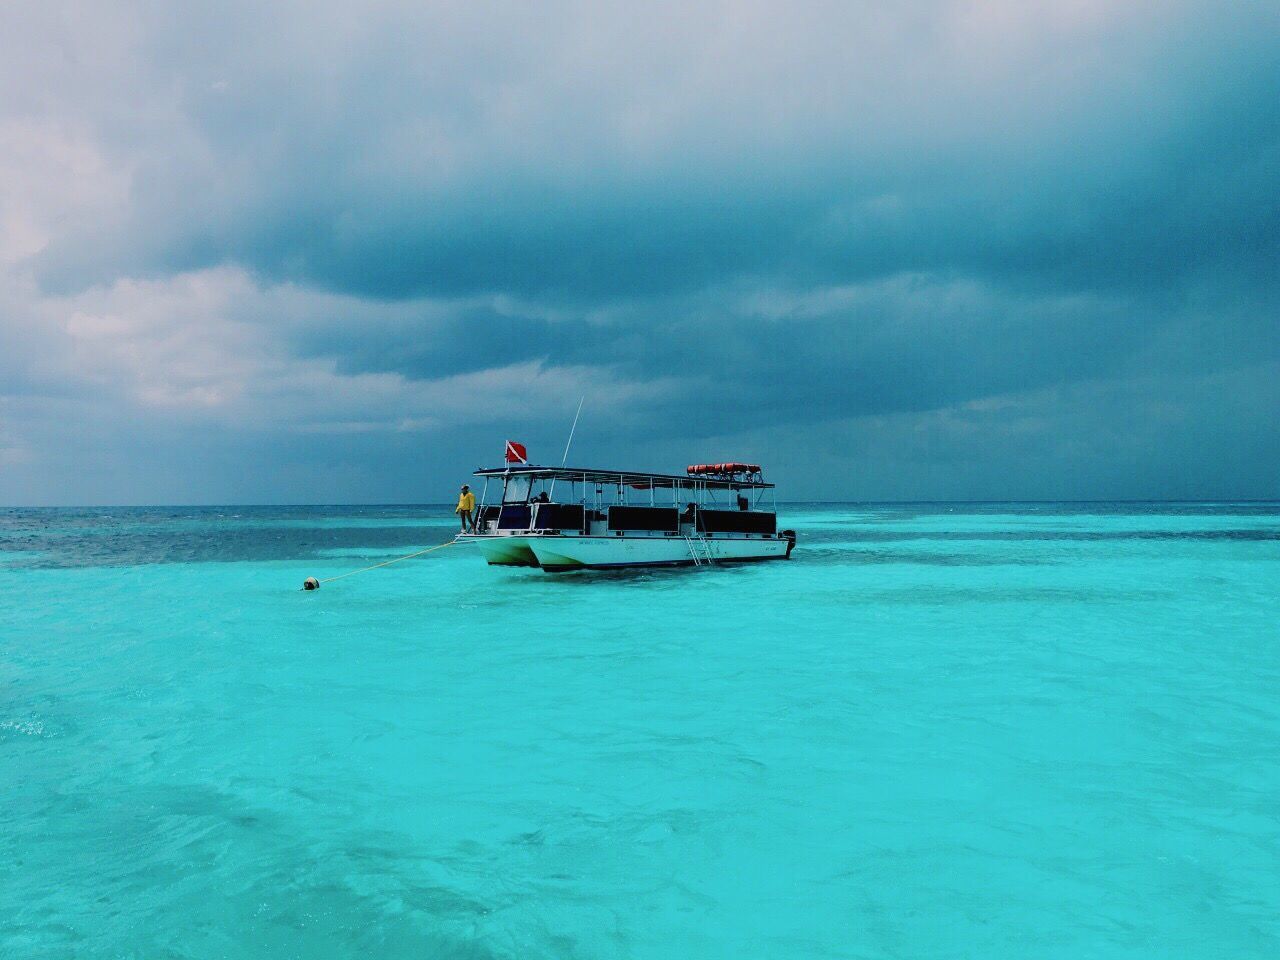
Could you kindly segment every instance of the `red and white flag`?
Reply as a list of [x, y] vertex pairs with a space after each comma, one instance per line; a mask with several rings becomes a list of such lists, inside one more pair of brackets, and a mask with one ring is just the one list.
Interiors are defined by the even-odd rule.
[[525, 445], [517, 442], [508, 440], [506, 444], [505, 459], [507, 463], [527, 463], [527, 453]]

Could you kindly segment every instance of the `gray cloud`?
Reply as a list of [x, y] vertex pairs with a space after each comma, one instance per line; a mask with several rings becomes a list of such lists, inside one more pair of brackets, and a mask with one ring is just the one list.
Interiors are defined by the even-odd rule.
[[[16, 93], [0, 110], [7, 188], [0, 187], [0, 372], [5, 372], [0, 444], [34, 487], [90, 429], [45, 429], [38, 394], [109, 410], [97, 459], [155, 432], [162, 421], [201, 425], [227, 452], [264, 443], [301, 463], [320, 462], [344, 445], [404, 481], [422, 466], [412, 443], [438, 444], [441, 472], [472, 465], [472, 437], [509, 429], [553, 439], [547, 418], [592, 393], [601, 454], [695, 457], [710, 443], [761, 443], [787, 462], [826, 463], [812, 449], [851, 435], [882, 447], [961, 422], [1042, 451], [1011, 464], [990, 453], [953, 477], [941, 442], [921, 495], [971, 495], [986, 477], [1032, 497], [1060, 482], [1055, 436], [1105, 435], [1124, 408], [1139, 436], [1171, 454], [1132, 465], [1134, 491], [1180, 490], [1206, 424], [1262, 458], [1219, 457], [1223, 490], [1274, 496], [1277, 459], [1260, 409], [1257, 435], [1238, 428], [1253, 377], [1279, 354], [1274, 267], [1280, 260], [1280, 69], [1274, 55], [1280, 24], [1268, 8], [1221, 4], [984, 3], [608, 6], [601, 5], [231, 4], [195, 9], [140, 4], [126, 12], [70, 3], [23, 11], [0, 45], [0, 78]], [[1079, 495], [1116, 488], [1099, 445], [1062, 445], [1081, 455]], [[1197, 409], [1174, 399], [1205, 382], [1222, 386]], [[157, 441], [153, 457], [178, 456], [191, 439]], [[351, 474], [348, 498], [371, 487]]]

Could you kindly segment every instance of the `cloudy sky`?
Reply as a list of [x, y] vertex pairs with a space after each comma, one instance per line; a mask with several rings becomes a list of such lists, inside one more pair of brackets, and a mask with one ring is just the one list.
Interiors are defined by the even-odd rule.
[[505, 438], [525, 440], [537, 461], [558, 462], [578, 398], [587, 397], [573, 461], [664, 470], [702, 459], [760, 459], [791, 497], [892, 499], [1280, 497], [1280, 10], [1274, 3], [1052, 1], [637, 4], [361, 2], [50, 2], [4, 4], [0, 68], [0, 503], [407, 502], [444, 499], [470, 468], [499, 459]]

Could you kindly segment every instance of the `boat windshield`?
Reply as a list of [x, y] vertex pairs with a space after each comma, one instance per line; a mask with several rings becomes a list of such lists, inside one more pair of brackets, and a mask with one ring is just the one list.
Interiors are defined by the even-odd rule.
[[503, 503], [523, 503], [528, 500], [533, 479], [527, 475], [514, 475], [505, 480], [503, 495]]

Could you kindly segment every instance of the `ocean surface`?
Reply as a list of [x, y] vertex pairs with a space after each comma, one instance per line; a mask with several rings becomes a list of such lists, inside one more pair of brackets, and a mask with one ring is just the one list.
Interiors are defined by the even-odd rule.
[[801, 540], [791, 562], [696, 570], [557, 575], [491, 568], [461, 546], [300, 592], [305, 576], [328, 577], [447, 540], [454, 523], [447, 507], [172, 508], [0, 510], [0, 958], [32, 958], [470, 958], [1280, 958], [1280, 504], [810, 505], [782, 508]]

